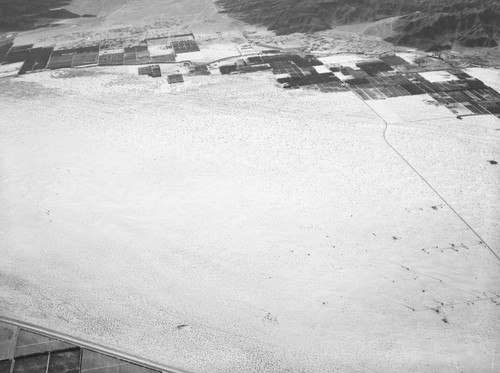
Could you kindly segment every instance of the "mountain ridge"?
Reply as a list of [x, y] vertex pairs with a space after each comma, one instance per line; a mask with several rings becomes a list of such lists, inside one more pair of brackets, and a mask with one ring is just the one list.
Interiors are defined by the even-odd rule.
[[305, 0], [217, 0], [216, 3], [221, 7], [221, 11], [243, 21], [264, 26], [280, 35], [289, 34], [296, 32], [309, 33], [330, 29], [334, 25], [343, 25], [366, 22], [373, 22], [389, 17], [400, 16], [393, 26], [394, 34], [386, 39], [393, 44], [411, 46], [426, 49], [450, 48], [453, 43], [470, 47], [497, 46], [500, 39], [500, 0], [420, 0], [416, 1], [406, 0]]

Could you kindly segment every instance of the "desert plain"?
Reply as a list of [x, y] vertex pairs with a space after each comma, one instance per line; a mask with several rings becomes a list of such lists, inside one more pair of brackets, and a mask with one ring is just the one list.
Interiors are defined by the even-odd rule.
[[[232, 75], [188, 76], [183, 84], [170, 85], [164, 80], [135, 75], [129, 67], [96, 67], [47, 71], [0, 80], [0, 313], [195, 372], [500, 372], [499, 358], [500, 168], [489, 161], [500, 160], [500, 120], [491, 114], [459, 118], [425, 94], [366, 102], [350, 92], [334, 93], [281, 89], [271, 72]], [[210, 4], [197, 4], [192, 12], [207, 17], [188, 25], [192, 29], [206, 24], [205, 41], [218, 23], [230, 27], [242, 24], [216, 13]], [[118, 12], [140, 7], [140, 2], [128, 2], [90, 22], [118, 22]], [[468, 72], [497, 83], [497, 71], [477, 68]], [[41, 31], [49, 39], [56, 28]], [[33, 30], [18, 37], [35, 37]], [[73, 10], [86, 3], [76, 1]]]

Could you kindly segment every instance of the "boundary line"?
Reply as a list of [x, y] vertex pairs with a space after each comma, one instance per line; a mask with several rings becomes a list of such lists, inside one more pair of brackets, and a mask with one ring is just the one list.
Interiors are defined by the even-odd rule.
[[387, 140], [386, 133], [389, 125], [387, 121], [374, 109], [364, 100], [362, 100], [367, 107], [378, 117], [381, 119], [385, 126], [383, 133], [383, 138], [387, 145], [409, 166], [428, 186], [453, 212], [479, 239], [481, 243], [485, 245], [489, 250], [496, 258], [500, 263], [500, 257], [484, 240], [474, 229], [448, 202], [430, 183], [391, 143]]

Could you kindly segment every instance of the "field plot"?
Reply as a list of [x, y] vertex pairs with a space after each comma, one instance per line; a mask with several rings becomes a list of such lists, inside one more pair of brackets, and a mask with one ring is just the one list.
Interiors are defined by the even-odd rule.
[[72, 54], [69, 54], [65, 55], [52, 55], [47, 66], [48, 70], [49, 69], [70, 68], [72, 65], [73, 56]]
[[54, 50], [48, 63], [47, 68], [51, 69], [66, 68], [71, 67], [72, 63], [73, 55], [77, 53], [77, 49], [60, 49], [58, 50]]
[[135, 53], [135, 54], [140, 56], [144, 55], [144, 53], [148, 52], [148, 48], [147, 45], [136, 45], [132, 46], [126, 46], [124, 49], [124, 53], [126, 54], [131, 53]]
[[87, 65], [97, 65], [99, 56], [98, 52], [92, 52], [90, 53], [78, 53], [73, 55], [72, 62], [72, 67], [82, 66]]
[[380, 61], [376, 62], [361, 62], [356, 64], [357, 67], [364, 71], [369, 75], [372, 76], [376, 76], [380, 74], [381, 72], [385, 72], [393, 70], [391, 66], [384, 62]]
[[237, 67], [236, 64], [232, 64], [230, 65], [223, 65], [219, 66], [219, 70], [222, 75], [227, 75], [237, 71]]
[[157, 65], [149, 65], [151, 66], [141, 67], [138, 70], [138, 74], [141, 75], [148, 75], [148, 76], [156, 78], [157, 77], [161, 77], [161, 71], [159, 66]]
[[465, 69], [465, 73], [469, 74], [475, 78], [480, 80], [500, 93], [500, 70], [496, 70], [480, 68], [468, 68], [470, 69]]
[[381, 60], [387, 64], [394, 67], [397, 66], [405, 65], [409, 64], [409, 62], [402, 58], [396, 55], [391, 55], [389, 56], [384, 56], [380, 57], [380, 61]]
[[174, 50], [176, 54], [185, 53], [196, 52], [200, 50], [195, 40], [181, 40], [179, 41], [173, 41], [172, 40], [171, 45]]
[[0, 337], [2, 342], [0, 346], [0, 372], [4, 373], [17, 372], [15, 373], [40, 372], [53, 373], [106, 372], [160, 373], [159, 370], [146, 368], [126, 360], [120, 359], [84, 348], [78, 345], [68, 343], [39, 331], [35, 333], [28, 328], [18, 326], [5, 322], [0, 322]]
[[[498, 251], [498, 168], [487, 161], [499, 159], [497, 119], [488, 115], [457, 120], [449, 110], [413, 96], [363, 102], [351, 92], [326, 94], [312, 91], [289, 91], [277, 87], [270, 73], [199, 77], [178, 85], [130, 75], [106, 74], [98, 67], [96, 75], [82, 75], [77, 79], [56, 78], [49, 72], [27, 75], [0, 85], [0, 146], [2, 253], [0, 260], [3, 313], [109, 345], [193, 371], [248, 372], [489, 372], [493, 354], [498, 357], [498, 261], [447, 205], [384, 141], [385, 123], [367, 106], [396, 100], [398, 113], [387, 133], [388, 137], [466, 220]], [[32, 94], [19, 101], [13, 85], [21, 82]]]
[[314, 59], [308, 59], [294, 55], [276, 55], [274, 56], [262, 56], [254, 63], [267, 63], [269, 64], [279, 83], [283, 84], [284, 88], [298, 88], [302, 86], [306, 86], [326, 92], [332, 91], [337, 91], [341, 89], [340, 80], [335, 74], [320, 62]]
[[138, 45], [128, 46], [124, 48], [124, 56], [123, 63], [126, 65], [143, 64], [147, 64], [151, 62], [150, 53], [146, 44], [140, 44]]
[[[357, 94], [362, 100], [380, 100], [391, 98], [416, 95], [429, 94], [438, 102], [444, 105], [458, 117], [488, 114], [499, 115], [500, 94], [492, 88], [487, 86], [480, 80], [474, 78], [465, 72], [457, 69], [413, 72], [402, 72], [393, 70], [392, 66], [381, 60], [360, 61], [354, 56], [348, 59], [344, 56], [345, 61], [353, 61], [350, 66], [322, 65], [332, 61], [328, 59], [312, 60], [305, 59], [296, 55], [274, 55], [267, 58], [278, 82], [282, 84], [284, 88], [297, 88], [302, 87], [319, 90], [325, 92], [334, 92], [350, 90]], [[328, 68], [332, 73], [322, 73]], [[392, 55], [388, 62], [395, 60]], [[391, 63], [400, 63], [396, 61]]]
[[69, 49], [61, 49], [53, 51], [48, 64], [47, 68], [52, 69], [64, 68], [91, 65], [95, 65], [98, 63], [99, 49], [99, 45], [95, 45], [91, 46]]
[[31, 72], [34, 72], [38, 70], [42, 70], [46, 68], [53, 50], [53, 47], [41, 48], [34, 48], [30, 49], [28, 57], [25, 61], [18, 74], [23, 74]]
[[195, 75], [209, 75], [211, 74], [209, 69], [207, 65], [195, 65], [191, 67], [190, 68], [190, 74]]
[[99, 44], [91, 46], [85, 47], [75, 49], [75, 53], [73, 55], [72, 63], [72, 67], [82, 66], [89, 65], [95, 65], [98, 63], [99, 53]]
[[4, 61], [7, 55], [7, 54], [11, 48], [13, 44], [14, 43], [6, 43], [8, 44], [4, 44], [0, 45], [0, 64]]
[[153, 63], [168, 63], [175, 62], [175, 55], [173, 54], [166, 54], [160, 55], [162, 54], [159, 55], [151, 56], [150, 60], [152, 64]]
[[181, 74], [171, 74], [167, 76], [167, 80], [169, 84], [179, 83], [183, 83], [184, 81], [183, 75]]
[[482, 108], [483, 106], [489, 113], [497, 115], [500, 115], [500, 101], [496, 102], [486, 102], [482, 104]]
[[12, 47], [5, 57], [3, 62], [1, 62], [5, 64], [23, 62], [27, 60], [30, 52], [30, 50], [33, 46], [33, 44], [27, 44], [29, 45], [25, 45]]
[[135, 51], [131, 51], [133, 52], [124, 53], [124, 63], [127, 64], [132, 64], [136, 62], [137, 56], [136, 52]]
[[98, 63], [100, 66], [111, 65], [123, 65], [124, 61], [124, 54], [123, 52], [119, 52], [117, 53], [108, 53], [99, 55], [99, 58]]

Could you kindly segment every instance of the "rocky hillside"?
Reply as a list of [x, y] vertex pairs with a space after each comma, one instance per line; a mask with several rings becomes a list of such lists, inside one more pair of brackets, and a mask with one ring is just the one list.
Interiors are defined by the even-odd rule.
[[[77, 18], [81, 16], [59, 8], [70, 4], [72, 0], [0, 0], [0, 30], [9, 31], [14, 31], [35, 28], [39, 26], [46, 26], [50, 25], [50, 20], [60, 18]], [[90, 15], [82, 15], [85, 16], [92, 16]]]
[[396, 34], [386, 40], [398, 45], [407, 45], [414, 46], [424, 49], [444, 49], [449, 48], [456, 43], [463, 46], [470, 47], [490, 47], [497, 46], [500, 39], [500, 10], [493, 7], [485, 9], [467, 9], [457, 12], [422, 13], [418, 12], [402, 17], [396, 21], [393, 27], [396, 32]]
[[387, 17], [402, 16], [394, 25], [394, 34], [387, 40], [396, 44], [414, 46], [427, 49], [444, 47], [457, 43], [467, 46], [496, 46], [500, 37], [500, 0], [216, 0], [222, 10], [237, 18], [249, 23], [263, 25], [279, 34], [286, 34], [296, 32], [313, 32], [327, 29], [336, 24], [340, 25], [376, 21]]

